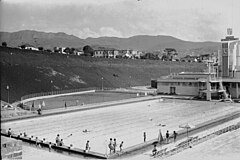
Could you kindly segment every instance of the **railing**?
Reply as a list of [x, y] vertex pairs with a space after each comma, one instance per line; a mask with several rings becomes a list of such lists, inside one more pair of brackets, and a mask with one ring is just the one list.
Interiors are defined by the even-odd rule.
[[78, 89], [64, 90], [57, 91], [47, 92], [36, 93], [23, 96], [22, 98], [21, 96], [21, 101], [23, 101], [23, 100], [35, 97], [46, 96], [51, 95], [55, 95], [69, 93], [78, 92], [90, 90], [101, 90], [94, 87], [90, 87], [92, 88], [82, 88]]
[[213, 132], [209, 133], [206, 135], [202, 137], [198, 137], [198, 136], [192, 138], [184, 141], [180, 143], [176, 146], [175, 146], [168, 148], [163, 149], [157, 152], [155, 156], [154, 154], [154, 158], [161, 157], [168, 157], [175, 154], [187, 149], [191, 146], [193, 145], [197, 145], [208, 140], [220, 135], [231, 131], [236, 130], [240, 128], [240, 123], [238, 122], [237, 124], [231, 125]]

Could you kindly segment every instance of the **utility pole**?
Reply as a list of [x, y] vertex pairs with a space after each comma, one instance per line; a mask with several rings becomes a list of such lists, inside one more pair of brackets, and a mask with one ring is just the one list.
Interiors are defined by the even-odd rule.
[[53, 81], [52, 80], [50, 81], [51, 85], [51, 93], [53, 96]]
[[101, 78], [102, 86], [102, 92], [103, 90], [103, 77]]
[[8, 98], [8, 104], [9, 102], [9, 86], [8, 84], [6, 88], [8, 93], [7, 92]]

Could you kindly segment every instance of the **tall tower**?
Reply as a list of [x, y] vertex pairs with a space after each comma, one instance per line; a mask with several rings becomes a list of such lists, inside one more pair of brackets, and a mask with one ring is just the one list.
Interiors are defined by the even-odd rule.
[[225, 39], [221, 39], [222, 47], [222, 54], [221, 58], [222, 58], [220, 66], [220, 70], [222, 71], [221, 76], [224, 77], [229, 77], [233, 78], [239, 76], [238, 74], [240, 74], [240, 43], [239, 39], [234, 37], [232, 34], [232, 30], [233, 29], [229, 28], [227, 30], [227, 37], [226, 35]]

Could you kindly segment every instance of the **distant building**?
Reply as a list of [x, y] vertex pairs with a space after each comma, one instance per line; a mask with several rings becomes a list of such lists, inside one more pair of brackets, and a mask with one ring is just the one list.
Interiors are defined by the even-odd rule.
[[[29, 44], [23, 44], [25, 47], [25, 49], [30, 50], [38, 51], [39, 49]], [[20, 46], [20, 48], [21, 48], [21, 47]]]
[[132, 58], [133, 57], [131, 53], [131, 50], [122, 50], [123, 56], [123, 57], [128, 58]]
[[188, 55], [179, 59], [181, 60], [179, 61], [184, 62], [198, 62], [199, 58], [198, 56], [192, 56]]
[[57, 48], [59, 53], [64, 54], [69, 54], [64, 51], [66, 48], [67, 47], [65, 47], [61, 47]]
[[119, 57], [119, 50], [114, 50], [113, 53], [113, 58], [117, 58], [118, 55]]
[[97, 57], [100, 58], [104, 57], [104, 50], [94, 50], [94, 54], [93, 57]]
[[102, 49], [100, 50], [94, 50], [94, 54], [93, 57], [104, 58], [116, 58], [119, 54], [119, 50], [109, 49]]
[[82, 51], [78, 51], [77, 54], [80, 55], [84, 55], [84, 52]]
[[163, 51], [163, 53], [162, 60], [167, 61], [177, 61], [174, 59], [176, 59], [178, 54], [176, 50], [177, 49], [171, 48], [165, 48]]
[[[222, 52], [220, 52], [219, 59], [219, 60], [221, 64], [219, 67], [219, 75], [223, 77], [234, 78], [240, 78], [240, 40], [231, 35], [229, 35], [225, 37], [227, 38], [221, 40], [222, 44]], [[231, 32], [227, 31], [229, 32], [227, 33], [233, 33]]]

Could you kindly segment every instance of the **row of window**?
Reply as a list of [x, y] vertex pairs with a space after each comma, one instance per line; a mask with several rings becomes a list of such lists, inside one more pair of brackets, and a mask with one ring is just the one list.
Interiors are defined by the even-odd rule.
[[[198, 87], [202, 88], [206, 87], [206, 83], [198, 82], [159, 82], [159, 85], [164, 86], [185, 86], [194, 87]], [[212, 85], [212, 89], [219, 89], [219, 84], [215, 84], [217, 85]], [[231, 83], [231, 88], [236, 88], [236, 83]], [[240, 88], [240, 83], [238, 83], [238, 88]]]
[[205, 83], [193, 82], [159, 82], [159, 85], [166, 86], [188, 86], [199, 87], [197, 86], [201, 87], [205, 87], [207, 85]]

